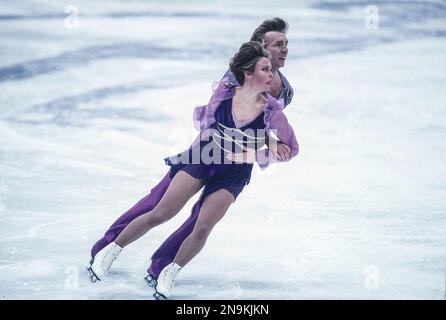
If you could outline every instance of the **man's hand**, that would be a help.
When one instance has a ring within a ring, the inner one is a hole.
[[[271,144],[269,149],[272,151],[276,158],[280,161],[284,161],[289,160],[291,153],[291,148],[287,145],[281,142],[277,142],[277,144]]]
[[[243,146],[243,148],[244,152],[238,153],[227,153],[226,158],[234,162],[239,163],[254,163],[256,159],[256,150],[252,148],[250,148]]]

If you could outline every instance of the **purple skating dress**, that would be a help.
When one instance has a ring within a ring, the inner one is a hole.
[[[265,127],[264,122],[264,111],[253,119],[242,122],[237,121],[233,115],[232,108],[232,97],[222,101],[220,105],[216,110],[214,114],[215,121],[210,127],[212,134],[205,140],[193,145],[187,150],[177,155],[164,159],[167,165],[171,166],[170,173],[170,178],[173,178],[178,171],[182,170],[188,173],[195,178],[204,180],[204,188],[200,197],[201,204],[207,196],[222,188],[227,190],[233,195],[235,200],[245,186],[249,183],[253,167],[253,163],[236,163],[224,158],[230,152],[243,152],[242,146],[259,149],[265,144],[265,137],[261,133]],[[210,152],[206,152],[213,161],[204,160],[200,157],[192,163],[193,153],[195,150],[199,156],[204,149]]]

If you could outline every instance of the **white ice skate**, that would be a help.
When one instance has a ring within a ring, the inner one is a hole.
[[[174,284],[175,279],[177,275],[182,268],[177,263],[171,263],[164,268],[159,275],[156,287],[156,292],[152,295],[158,300],[164,300],[169,298]]]
[[[118,256],[122,250],[120,246],[114,242],[112,242],[105,247],[95,255],[94,259],[90,262],[90,267],[86,268],[89,274],[90,280],[94,283],[99,280],[100,281],[103,276],[107,273],[111,266]]]

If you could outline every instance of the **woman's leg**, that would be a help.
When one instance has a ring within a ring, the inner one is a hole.
[[[194,205],[191,210],[191,214],[187,220],[173,233],[169,236],[153,254],[151,257],[151,262],[149,267],[147,271],[152,279],[157,279],[161,271],[168,265],[172,263],[179,249],[186,238],[190,235],[193,230],[198,218],[201,207],[201,200],[199,199]]]
[[[170,172],[168,172],[158,184],[151,189],[149,194],[145,196],[123,214],[113,223],[105,233],[103,237],[98,240],[91,249],[91,257],[94,258],[97,253],[110,243],[114,241],[125,228],[130,223],[137,217],[154,209],[161,199],[166,191],[172,179],[170,177]]]
[[[152,228],[161,224],[167,221],[176,215],[191,197],[197,193],[201,188],[203,184],[202,180],[197,179],[185,172],[180,170],[174,177],[171,182],[163,197],[153,210],[134,219],[121,233],[114,242],[122,248],[126,246],[141,237]]]
[[[192,232],[183,242],[174,260],[175,263],[182,267],[195,257],[201,250],[214,226],[221,220],[234,200],[234,196],[227,189],[219,189],[219,190],[206,197],[201,208],[198,219]]]

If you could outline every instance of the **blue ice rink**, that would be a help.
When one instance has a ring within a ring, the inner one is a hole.
[[[283,71],[295,89],[294,101],[285,110],[300,143],[300,154],[290,163],[276,164],[262,172],[256,165],[251,182],[213,232],[203,251],[183,269],[176,283],[172,299],[444,299],[446,292],[446,7],[445,1],[375,1],[376,8],[367,8],[369,1],[274,1],[274,5],[259,1],[179,1],[73,1],[71,8],[65,2],[31,1],[1,1],[0,23],[0,299],[153,299],[143,279],[151,254],[189,215],[193,200],[173,219],[126,248],[104,281],[91,285],[85,274],[90,248],[116,218],[146,194],[168,171],[162,159],[187,148],[196,135],[192,122],[192,109],[209,101],[212,83],[224,75],[230,57],[264,19],[279,15],[289,21],[289,54]],[[371,10],[379,16],[371,23]]]

